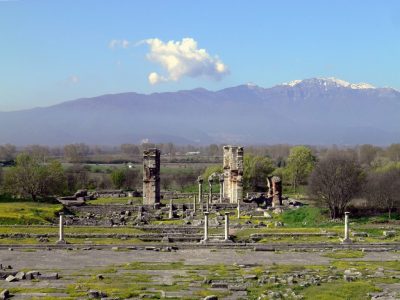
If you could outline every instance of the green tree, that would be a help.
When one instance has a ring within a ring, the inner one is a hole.
[[[63,169],[60,163],[56,161],[52,161],[51,163],[46,165],[41,163],[38,159],[33,157],[25,153],[17,155],[16,161],[16,165],[8,170],[5,175],[5,187],[8,192],[14,195],[25,196],[30,196],[34,201],[39,197],[44,197],[54,195],[60,193],[65,189],[66,181]]]
[[[120,169],[115,169],[111,174],[111,179],[115,188],[120,189],[124,185],[126,178],[126,173],[124,169],[118,168]]]
[[[266,185],[266,179],[275,169],[273,162],[271,159],[267,157],[257,156],[249,154],[244,154],[244,165],[243,184],[244,190],[249,191],[255,191],[263,189]]]
[[[286,168],[286,172],[291,182],[291,183],[295,193],[296,189],[299,184],[306,181],[306,179],[312,171],[315,164],[315,158],[310,148],[303,146],[297,146],[290,149],[290,153],[288,159]]]

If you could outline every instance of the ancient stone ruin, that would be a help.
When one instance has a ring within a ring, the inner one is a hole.
[[[267,177],[268,193],[268,198],[272,198],[272,206],[274,207],[283,205],[282,204],[282,182],[280,177],[276,176],[271,176],[273,177]]]
[[[155,148],[154,148],[143,151],[143,205],[152,205],[160,203],[160,150]]]
[[[224,146],[223,151],[223,168],[224,172],[223,181],[223,186],[224,198],[228,198],[230,203],[237,203],[243,200],[243,147],[233,146]]]

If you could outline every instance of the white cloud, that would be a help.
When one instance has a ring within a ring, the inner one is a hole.
[[[129,47],[130,43],[128,40],[120,40],[114,39],[109,42],[109,48],[113,49],[116,48],[125,48],[125,49]]]
[[[155,72],[149,74],[148,79],[151,84],[156,84],[160,82],[171,81],[176,81],[185,76],[192,77],[192,78],[204,76],[216,80],[220,80],[221,78],[229,73],[228,68],[217,56],[212,56],[204,49],[199,49],[195,40],[191,38],[185,38],[180,41],[172,41],[164,42],[156,38],[154,39],[148,39],[143,42],[147,43],[150,47],[150,51],[147,55],[147,58],[152,61],[161,65],[167,73],[167,75],[163,76]]]

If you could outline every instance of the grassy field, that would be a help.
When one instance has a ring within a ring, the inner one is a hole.
[[[57,213],[62,209],[62,205],[60,204],[39,203],[35,202],[0,202],[0,225],[12,225],[19,224],[23,225],[36,224],[50,224],[57,217]]]

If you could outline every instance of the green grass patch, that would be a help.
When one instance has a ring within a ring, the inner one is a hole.
[[[307,206],[304,206],[297,209],[285,211],[281,216],[281,220],[284,222],[285,226],[292,227],[312,227],[324,225],[328,225],[328,219],[324,212],[320,208]]]
[[[364,281],[359,281],[357,282],[339,282],[325,283],[321,286],[312,286],[307,288],[302,291],[302,293],[306,299],[321,300],[341,300],[345,299],[352,300],[363,300],[368,299],[368,293],[373,292],[377,292],[381,290],[370,282]]]
[[[58,204],[43,203],[35,202],[2,202],[0,205],[0,225],[15,225],[44,224],[50,224],[54,219],[57,215],[58,212],[62,209],[62,205]]]
[[[342,259],[347,258],[351,259],[352,258],[363,258],[365,255],[365,253],[361,251],[357,251],[349,250],[347,251],[341,251],[329,252],[322,255],[322,256],[335,259]]]

